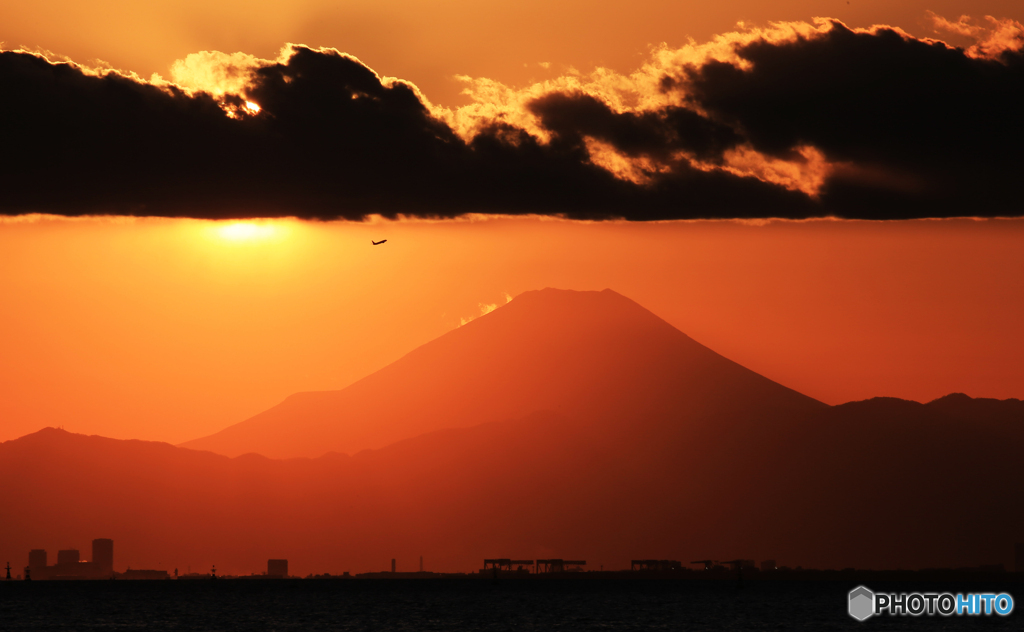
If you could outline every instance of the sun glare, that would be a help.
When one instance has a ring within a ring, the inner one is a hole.
[[[238,242],[259,240],[273,237],[278,234],[278,227],[270,223],[242,222],[233,222],[217,228],[217,232],[219,236],[227,240]]]

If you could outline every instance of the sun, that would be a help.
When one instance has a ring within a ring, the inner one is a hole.
[[[240,219],[238,220],[200,220],[196,223],[204,238],[214,244],[235,246],[247,249],[251,247],[279,246],[293,237],[296,227],[295,222],[285,219]]]
[[[217,232],[220,237],[229,241],[240,242],[261,240],[271,238],[278,234],[278,228],[274,223],[254,222],[233,222],[217,228]]]

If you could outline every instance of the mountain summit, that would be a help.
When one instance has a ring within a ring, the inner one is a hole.
[[[272,458],[315,457],[331,451],[350,454],[383,446],[435,430],[466,427],[547,411],[594,424],[623,423],[645,424],[660,420],[683,425],[710,415],[732,419],[755,410],[802,411],[823,408],[824,404],[777,384],[713,352],[631,300],[611,290],[587,292],[547,289],[523,293],[507,304],[412,351],[394,363],[339,391],[296,393],[273,408],[214,434],[181,445],[231,456],[255,452]]]

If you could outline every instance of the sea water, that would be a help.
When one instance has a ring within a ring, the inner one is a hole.
[[[925,630],[1024,629],[1019,611],[1007,617],[875,616],[862,623],[847,615],[847,595],[854,585],[837,581],[766,581],[756,582],[598,579],[546,580],[425,579],[251,580],[220,579],[189,581],[70,581],[0,582],[0,630],[330,630],[487,631],[752,630]],[[1017,599],[1024,598],[1024,583],[1009,581],[997,585],[914,585],[898,583],[871,585],[874,590],[897,592],[1008,592]]]

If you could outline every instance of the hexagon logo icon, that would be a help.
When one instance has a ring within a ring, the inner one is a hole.
[[[859,621],[863,621],[872,616],[873,612],[874,593],[864,586],[860,586],[850,591],[849,596],[849,600],[848,611],[851,616]]]

